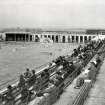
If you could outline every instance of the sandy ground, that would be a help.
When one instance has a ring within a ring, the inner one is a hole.
[[[27,43],[22,42],[20,43],[15,43],[3,44],[1,45],[0,54],[0,88],[4,86],[2,85],[7,85],[8,83],[12,83],[16,81],[17,81],[19,75],[24,72],[26,68],[35,69],[37,72],[40,68],[44,67],[42,66],[38,69],[39,66],[49,62],[53,59],[57,57],[58,56],[63,55],[69,52],[70,53],[72,53],[73,49],[78,46],[75,44],[66,44],[61,43],[51,44],[33,43],[31,43],[27,42]],[[52,55],[49,54],[52,53]]]

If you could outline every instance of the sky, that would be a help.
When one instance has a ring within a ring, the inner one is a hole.
[[[17,27],[26,28],[105,28],[105,0],[0,0],[0,28],[13,28]]]

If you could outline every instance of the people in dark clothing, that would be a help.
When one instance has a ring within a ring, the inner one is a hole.
[[[7,88],[6,101],[6,105],[14,105],[14,98],[15,100],[13,93],[12,86],[10,84]]]
[[[100,64],[101,60],[99,54],[98,57],[96,59],[96,67]]]
[[[63,67],[66,68],[69,64],[70,63],[66,60],[64,60],[63,63]]]
[[[32,95],[31,91],[29,91],[27,86],[25,85],[21,90],[21,100],[23,103],[29,101],[30,101],[31,97],[31,93]]]
[[[1,94],[0,95],[0,103],[4,103],[3,102],[5,98],[5,96]]]
[[[34,85],[36,81],[36,77],[35,70],[32,70],[32,76],[30,78],[29,83],[30,85]]]
[[[55,85],[57,86],[63,81],[62,74],[58,71],[56,74],[56,76],[54,80]]]
[[[44,70],[41,74],[41,78],[44,78],[45,76],[45,74]]]
[[[64,60],[64,56],[59,56],[54,62],[58,65],[62,64]]]
[[[77,56],[78,54],[78,53],[77,49],[74,49],[74,56]]]
[[[74,64],[72,63],[74,62],[69,62],[69,67],[68,74],[73,72],[75,68]]]
[[[49,78],[50,74],[49,75],[48,69],[46,69],[44,70],[45,74],[45,78]]]
[[[49,78],[50,74],[49,75],[48,69],[45,69],[41,74],[41,78],[46,78],[44,79]]]
[[[20,77],[18,86],[20,87],[18,88],[21,88],[25,86],[25,80],[23,75],[21,73]]]
[[[25,74],[25,78],[28,79],[31,77],[31,73],[29,69],[27,67]]]

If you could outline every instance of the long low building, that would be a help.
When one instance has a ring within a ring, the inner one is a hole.
[[[6,41],[31,41],[38,42],[41,40],[39,39],[46,38],[52,40],[53,42],[60,43],[72,43],[70,42],[82,43],[86,42],[90,40],[96,36],[99,35],[105,35],[105,30],[94,30],[78,29],[77,31],[77,29],[65,31],[34,31],[34,32],[30,30],[28,30],[28,32],[25,30],[19,30],[19,29],[14,31],[12,30],[6,31],[5,29],[5,31],[1,33],[2,39]]]

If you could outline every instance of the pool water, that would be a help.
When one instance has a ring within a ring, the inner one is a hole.
[[[19,42],[15,43],[1,44],[0,55],[0,88],[4,87],[2,86],[7,86],[7,84],[10,84],[16,82],[18,78],[21,73],[25,72],[26,68],[30,68],[30,70],[35,69],[37,72],[40,68],[38,69],[39,66],[47,63],[50,62],[55,58],[56,58],[61,55],[64,55],[68,53],[72,53],[73,49],[78,46],[77,45],[77,44],[60,43],[47,44],[43,43],[27,42],[27,43],[22,42],[18,43]]]

